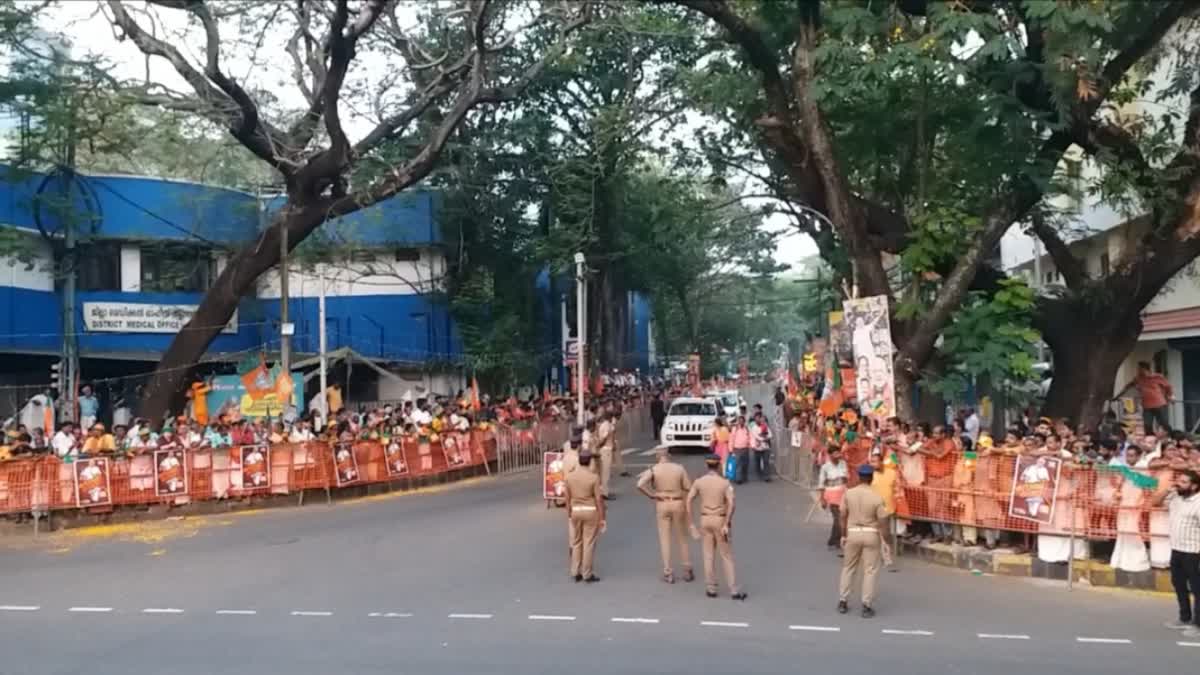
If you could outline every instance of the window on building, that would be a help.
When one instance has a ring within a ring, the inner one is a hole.
[[[141,247],[141,290],[151,292],[204,292],[209,288],[215,275],[214,262],[209,250],[201,247],[182,244],[155,244]]]
[[[1168,354],[1167,350],[1160,350],[1153,355],[1153,365],[1155,371],[1164,375],[1168,375],[1167,365],[1168,363]]]
[[[1108,275],[1110,271],[1110,261],[1109,254],[1106,252],[1101,254],[1099,262],[1100,262],[1100,273],[1102,277]]]
[[[372,263],[376,261],[376,255],[373,251],[366,249],[355,249],[350,252],[350,262],[365,263]]]
[[[395,261],[400,262],[416,262],[420,260],[420,250],[417,248],[409,248],[397,248],[395,251]]]
[[[120,243],[116,242],[95,242],[80,246],[77,253],[78,258],[76,279],[77,289],[81,291],[121,291]]]

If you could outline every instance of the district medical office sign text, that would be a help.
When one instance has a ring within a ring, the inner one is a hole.
[[[180,331],[197,309],[199,305],[129,303],[113,302],[83,302],[83,318],[85,329],[90,332],[145,333],[161,333],[172,334]],[[222,332],[229,333],[237,333],[237,317],[236,312]]]

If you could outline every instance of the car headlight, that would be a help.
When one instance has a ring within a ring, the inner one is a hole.
[[[703,436],[703,440],[706,441],[710,441],[712,437],[713,436],[709,433],[704,433]]]
[[[665,436],[665,440],[669,441],[674,440],[674,436],[672,434],[668,433]]]

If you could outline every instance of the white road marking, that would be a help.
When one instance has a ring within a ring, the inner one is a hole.
[[[256,615],[258,610],[252,610],[238,609],[236,610],[217,610],[216,613],[218,615]]]
[[[575,621],[577,617],[573,616],[553,615],[542,615],[535,614],[527,616],[529,620],[540,621]]]
[[[299,610],[290,612],[291,616],[304,617],[325,617],[332,616],[333,612],[329,611],[308,611]]]
[[[141,613],[148,614],[183,614],[185,610],[177,608],[144,608]]]
[[[983,639],[1017,640],[1029,640],[1032,638],[1028,635],[1022,634],[1004,634],[982,633],[977,634],[978,638]]]
[[[832,626],[794,625],[789,626],[789,630],[798,631],[829,632],[840,632],[841,628]]]
[[[414,615],[410,613],[384,612],[372,612],[367,616],[375,618],[410,618]]]
[[[646,457],[652,456],[656,454],[657,450],[654,448],[653,448],[639,452],[639,456]]]
[[[621,455],[630,455],[635,453],[643,451],[639,448],[628,448],[621,451]]]
[[[1180,641],[1176,643],[1178,646],[1187,647],[1191,647],[1200,648],[1200,642],[1192,642]]]
[[[1077,637],[1076,641],[1080,643],[1103,644],[1131,644],[1132,640],[1128,639],[1104,638],[1084,637]]]
[[[72,607],[68,609],[69,612],[82,613],[106,613],[114,611],[112,607],[93,607],[83,606],[81,607]]]
[[[492,614],[472,613],[453,613],[448,615],[448,618],[453,619],[476,619],[485,620],[494,618]]]
[[[0,605],[0,611],[21,612],[31,612],[40,610],[40,606],[14,605]]]
[[[745,628],[749,628],[749,624],[744,622],[706,621],[701,621],[700,626],[715,627]]]
[[[650,624],[658,624],[660,619],[653,618],[631,617],[612,617],[611,621],[617,623],[627,623]]]
[[[911,630],[889,629],[882,629],[882,634],[895,635],[928,636],[933,636],[935,632],[922,630]]]

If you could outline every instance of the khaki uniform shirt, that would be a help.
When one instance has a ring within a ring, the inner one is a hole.
[[[843,497],[842,508],[847,515],[847,528],[878,528],[880,521],[888,516],[888,510],[883,498],[879,495],[868,484],[860,484],[847,491]]]
[[[597,438],[600,442],[599,448],[605,450],[614,450],[614,435],[615,427],[611,421],[606,420],[597,426]]]
[[[566,487],[570,495],[572,508],[579,507],[590,507],[595,508],[598,504],[598,499],[600,492],[600,481],[597,475],[589,471],[572,471],[565,476]]]
[[[640,489],[651,485],[656,496],[680,499],[684,498],[692,487],[692,483],[687,474],[686,470],[682,465],[673,462],[657,463],[640,476],[637,484]]]
[[[564,444],[562,451],[563,455],[562,462],[562,469],[564,476],[580,466],[579,459],[579,450],[573,449],[569,441]]]
[[[730,482],[723,477],[713,473],[709,473],[697,479],[693,484],[688,497],[689,501],[697,495],[700,499],[700,515],[705,516],[725,516],[729,505],[729,498],[733,493],[733,488]]]

